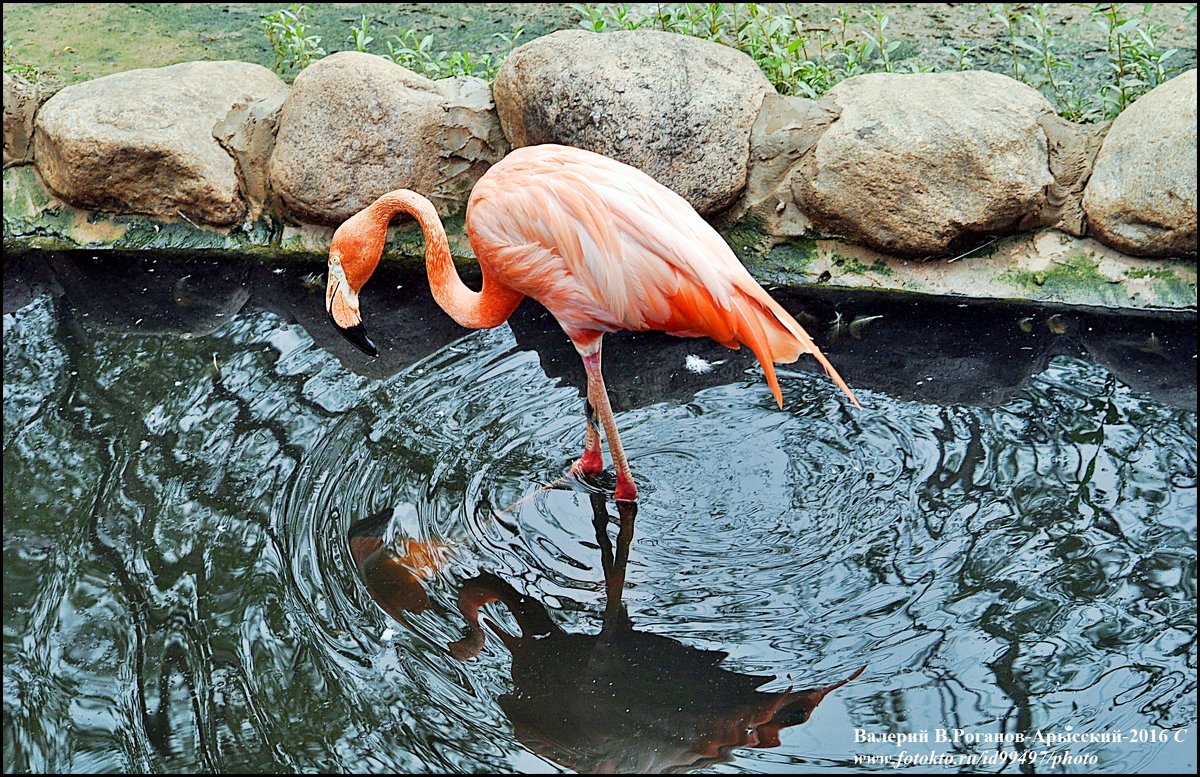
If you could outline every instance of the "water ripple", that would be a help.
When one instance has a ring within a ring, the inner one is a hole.
[[[476,657],[459,662],[447,648],[470,634],[458,600],[471,585],[512,592],[528,605],[487,605],[482,618],[512,636],[540,622],[554,645],[599,645],[621,622],[640,652],[603,654],[622,666],[660,655],[663,678],[695,661],[722,671],[712,683],[757,683],[759,696],[838,682],[866,663],[868,671],[777,731],[778,746],[733,745],[676,752],[679,762],[721,771],[853,770],[855,754],[895,754],[889,746],[853,744],[852,728],[897,731],[954,726],[976,731],[1180,727],[1196,720],[1196,414],[1147,399],[1095,364],[1059,357],[998,407],[938,406],[863,389],[864,412],[853,412],[822,376],[800,370],[780,373],[786,408],[778,412],[756,373],[626,410],[618,418],[642,494],[626,568],[620,617],[605,609],[613,594],[600,562],[611,542],[596,533],[596,494],[612,479],[550,488],[582,448],[583,399],[505,328],[468,334],[387,378],[358,377],[274,313],[243,312],[208,335],[179,337],[93,330],[44,296],[5,318],[5,765],[7,771],[549,771],[573,764],[528,705],[589,675],[566,648],[527,665],[539,643],[505,645],[488,626]],[[369,519],[407,598],[385,613],[364,584],[352,530]],[[1096,748],[1106,771],[1162,768],[1192,747],[1171,742],[1152,748]],[[612,729],[581,728],[597,754],[626,741],[617,717],[597,713]],[[680,718],[657,712],[637,723],[648,742]],[[610,499],[599,524],[614,535],[619,522]],[[630,744],[627,756],[642,767],[654,762]]]

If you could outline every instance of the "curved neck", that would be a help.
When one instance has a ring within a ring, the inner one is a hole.
[[[470,328],[490,328],[498,326],[510,316],[522,299],[524,295],[498,283],[484,272],[482,291],[474,292],[462,282],[454,265],[444,228],[433,204],[420,194],[407,190],[398,190],[383,195],[364,212],[385,235],[388,224],[397,213],[404,213],[415,218],[422,228],[426,245],[426,269],[432,293],[437,304],[460,325]]]

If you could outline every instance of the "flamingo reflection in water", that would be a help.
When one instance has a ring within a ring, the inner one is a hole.
[[[608,534],[609,517],[603,494],[589,494],[606,586],[606,605],[599,634],[569,633],[557,625],[543,605],[492,573],[480,574],[462,583],[457,604],[469,630],[466,636],[448,646],[448,653],[465,662],[478,654],[486,643],[479,610],[497,601],[510,611],[521,631],[515,636],[485,617],[483,622],[512,655],[513,690],[498,699],[519,740],[534,752],[575,771],[593,773],[660,773],[686,771],[729,760],[735,747],[769,748],[779,746],[781,729],[804,723],[827,694],[861,675],[865,665],[840,682],[804,690],[758,691],[775,677],[745,674],[720,667],[725,652],[693,648],[669,637],[636,629],[621,598],[637,504],[617,501],[620,520],[615,551]],[[383,609],[406,626],[405,614],[427,611],[433,607],[421,581],[436,572],[436,565],[450,550],[404,539],[384,544],[384,535],[391,514],[389,510],[351,527],[350,549],[370,594]]]

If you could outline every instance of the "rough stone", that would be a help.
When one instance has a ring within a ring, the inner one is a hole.
[[[448,208],[465,204],[471,189],[488,168],[511,150],[503,132],[495,106],[490,86],[479,78],[459,76],[436,81],[435,84],[445,100],[442,130],[439,139],[442,162],[440,168],[442,180],[437,190]]]
[[[405,187],[427,196],[444,216],[462,207],[474,182],[508,151],[485,81],[462,77],[435,82],[375,55],[345,51],[320,60],[301,72],[283,106],[276,143],[270,162],[270,184],[285,214],[296,220],[338,225],[388,191]]]
[[[536,39],[516,49],[500,68],[495,85],[496,100],[505,134],[514,147],[546,143],[570,145],[598,152],[639,168],[687,199],[704,216],[728,208],[745,188],[751,129],[764,96],[775,91],[751,58],[731,48],[696,38],[656,31],[637,30],[599,34],[578,30],[564,30]]]
[[[38,109],[51,93],[40,85],[32,83],[19,76],[3,73],[3,167],[31,163],[33,159],[32,139],[35,115]]]
[[[801,97],[767,94],[751,133],[749,175],[742,209],[758,220],[767,233],[776,236],[801,236],[811,228],[812,222],[797,204],[798,194],[796,187],[805,156],[811,152],[820,136],[839,117],[836,105],[828,101],[820,102]]]
[[[855,241],[902,255],[923,256],[944,252],[961,242],[1041,224],[1048,187],[1056,183],[1048,163],[1048,141],[1040,121],[1053,110],[1039,92],[1003,75],[979,71],[953,73],[873,74],[847,79],[826,95],[841,113],[806,157],[806,168],[797,186],[800,206],[820,229],[845,235]]]
[[[1090,230],[1099,240],[1129,254],[1144,256],[1197,256],[1197,155],[1196,151],[1197,99],[1196,72],[1195,68],[1159,86],[1133,103],[1115,119],[1099,153],[1083,199]]]
[[[275,144],[275,139],[282,107],[288,93],[286,89],[260,100],[236,103],[224,119],[213,127],[213,136],[233,159],[241,193],[247,204],[247,220],[257,219],[262,213],[270,195],[268,163]]]
[[[1055,114],[1047,114],[1039,120],[1047,138],[1049,151],[1049,167],[1056,181],[1046,189],[1046,200],[1037,221],[1043,224],[1050,224],[1073,236],[1080,237],[1086,235],[1086,219],[1083,207],[1083,196],[1097,155],[1109,126],[1108,122],[1090,125],[1075,124]]]
[[[184,219],[216,225],[236,223],[246,210],[238,191],[233,161],[212,136],[213,126],[225,117],[235,102],[261,99],[286,87],[280,79],[264,67],[246,62],[187,62],[162,68],[127,71],[62,89],[38,110],[34,142],[38,169],[49,188],[66,201],[83,208]]]

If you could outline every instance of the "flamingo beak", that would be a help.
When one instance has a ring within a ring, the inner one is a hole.
[[[367,335],[362,323],[357,294],[348,282],[340,262],[336,257],[331,257],[327,282],[326,309],[331,321],[341,334],[355,346],[365,353],[373,357],[378,356],[378,349]]]

